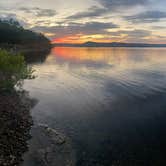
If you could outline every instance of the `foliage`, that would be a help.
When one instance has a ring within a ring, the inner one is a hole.
[[[21,87],[24,80],[25,79],[33,79],[34,77],[32,68],[27,66],[22,55],[18,54],[19,55],[13,55],[13,54],[9,52],[4,50],[0,50],[0,91],[7,90],[14,90],[14,86]]]
[[[13,19],[5,20],[1,20],[0,18],[0,44],[4,44],[5,43],[9,44],[26,45],[34,46],[35,45],[37,46],[41,44],[48,45],[50,45],[50,43],[48,39],[43,35],[39,33],[36,33],[32,31],[24,29],[19,23],[19,22]]]

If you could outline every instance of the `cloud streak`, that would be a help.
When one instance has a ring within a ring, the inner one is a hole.
[[[97,17],[102,15],[107,12],[108,12],[106,8],[100,8],[96,6],[91,6],[93,7],[90,7],[87,11],[79,12],[70,16],[69,16],[65,19],[71,19],[69,20],[73,19],[71,20],[76,19],[89,18],[89,17],[93,18],[91,17]]]
[[[130,16],[126,16],[124,17],[125,19],[134,23],[146,23],[157,22],[161,20],[162,19],[166,19],[166,12],[158,11],[148,11],[134,15]]]
[[[110,10],[114,11],[118,9],[125,9],[137,6],[142,6],[148,4],[149,0],[97,0],[101,5]]]
[[[29,13],[33,14],[38,17],[48,17],[55,16],[57,14],[56,10],[48,9],[44,9],[36,7],[32,8],[28,8],[22,7],[23,8],[19,8],[19,10],[25,12],[25,13]]]
[[[33,30],[40,31],[47,33],[49,32],[54,33],[55,33],[55,36],[58,37],[80,34],[88,35],[97,34],[104,34],[108,33],[107,30],[108,29],[114,29],[119,27],[119,26],[115,24],[110,22],[111,23],[94,22],[88,22],[84,24],[70,22],[67,26],[51,26],[53,27],[38,26],[34,27]]]

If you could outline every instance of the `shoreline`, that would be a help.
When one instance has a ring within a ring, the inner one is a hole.
[[[7,94],[0,94],[0,124],[2,124],[0,131],[0,166],[27,166],[32,165],[53,166],[57,163],[62,166],[75,166],[76,164],[75,152],[72,146],[71,141],[68,137],[52,128],[49,127],[45,124],[34,124],[33,119],[31,115],[31,110],[37,102],[35,99],[31,99],[26,91],[20,92],[14,92]]]
[[[32,102],[28,97],[26,92],[24,92],[18,93],[14,92],[11,94],[0,94],[0,125],[1,123],[0,133],[1,137],[0,138],[0,165],[3,166],[8,166],[15,165],[15,166],[19,165],[22,161],[22,155],[28,150],[28,146],[27,142],[31,137],[29,133],[30,129],[33,124],[33,122],[32,118],[30,114],[30,110],[32,106]]]

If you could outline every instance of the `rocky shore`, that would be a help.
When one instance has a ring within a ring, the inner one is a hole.
[[[22,158],[23,153],[27,151],[28,150],[27,139],[28,141],[31,137],[29,133],[30,130],[33,122],[32,123],[32,118],[30,114],[30,109],[32,106],[32,101],[28,98],[26,93],[24,92],[18,93],[14,92],[11,94],[7,94],[1,93],[0,96],[0,148],[0,166],[17,166],[21,164]]]
[[[27,92],[15,92],[11,94],[1,93],[0,96],[0,125],[1,123],[0,132],[0,166],[56,166],[54,165],[61,166],[74,166],[76,162],[75,157],[75,153],[72,147],[71,142],[69,138],[63,134],[56,131],[55,129],[51,128],[44,124],[34,124],[33,126],[33,121],[30,112],[31,108],[35,105],[36,101],[29,98]]]

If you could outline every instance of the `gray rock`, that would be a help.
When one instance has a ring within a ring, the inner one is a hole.
[[[33,137],[30,142],[30,147],[29,151],[24,157],[24,162],[21,166],[30,166],[28,165],[35,166],[75,166],[75,153],[73,148],[72,148],[70,139],[63,134],[56,131],[55,129],[51,128],[44,124],[40,124],[33,127],[32,131],[32,135]]]

